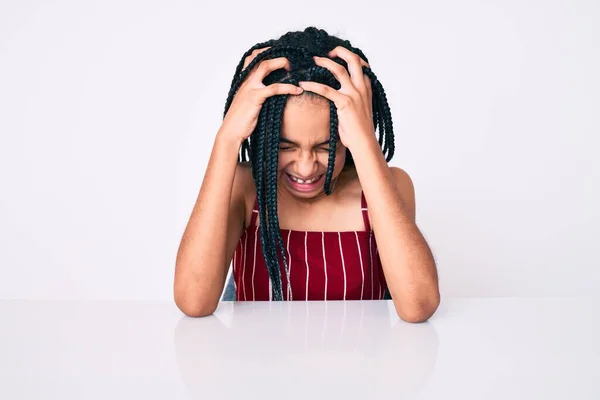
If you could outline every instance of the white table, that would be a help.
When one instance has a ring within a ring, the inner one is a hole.
[[[493,299],[444,299],[436,315],[426,324],[409,324],[398,319],[390,301],[342,302],[222,303],[214,316],[197,319],[184,317],[172,303],[117,302],[88,302],[0,300],[0,399],[347,399],[600,399],[600,297],[595,298]]]

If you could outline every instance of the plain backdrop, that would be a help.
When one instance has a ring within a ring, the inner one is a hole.
[[[390,165],[402,167],[412,176],[416,188],[417,223],[432,248],[438,264],[442,296],[539,296],[591,294],[600,283],[596,244],[600,237],[600,162],[596,157],[600,142],[600,4],[596,1],[533,1],[499,0],[326,2],[309,0],[297,3],[277,1],[227,2],[157,1],[0,1],[0,298],[131,300],[171,300],[175,253],[199,190],[236,65],[253,44],[313,25],[345,38],[364,51],[385,89],[392,110],[397,151]]]

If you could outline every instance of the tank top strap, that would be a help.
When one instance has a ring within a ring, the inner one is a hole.
[[[258,207],[258,200],[257,196],[256,196],[253,207],[252,212],[250,224],[250,227],[255,227],[258,214],[259,214]]]
[[[364,193],[361,189],[361,209],[365,225],[366,231],[371,231],[371,228],[368,215],[366,199],[364,195]]]

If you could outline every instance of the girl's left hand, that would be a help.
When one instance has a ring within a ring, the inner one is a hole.
[[[356,54],[339,45],[328,54],[331,59],[336,56],[346,61],[350,73],[341,65],[329,58],[321,57],[314,57],[316,65],[327,68],[341,84],[340,90],[336,90],[330,86],[315,82],[307,81],[298,82],[300,86],[306,90],[316,93],[334,102],[337,108],[339,135],[342,144],[352,150],[363,143],[375,137],[372,112],[372,92],[370,79],[362,72],[362,66],[370,67],[365,61]]]

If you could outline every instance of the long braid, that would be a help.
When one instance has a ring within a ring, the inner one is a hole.
[[[377,77],[370,68],[363,67],[363,70],[370,79],[372,86],[373,94],[373,98],[377,99],[378,117],[380,121],[379,125],[380,131],[380,139],[379,143],[384,145],[382,150],[387,162],[391,160],[394,154],[395,149],[394,136],[391,112],[384,89]]]
[[[263,254],[272,286],[272,300],[283,300],[283,293],[279,255],[283,261],[283,266],[287,279],[287,289],[291,299],[291,285],[287,257],[280,231],[278,215],[277,190],[279,147],[283,114],[289,95],[277,95],[267,98],[261,109],[255,130],[242,144],[238,159],[243,162],[250,160],[253,177],[256,187],[260,221],[260,237]],[[235,95],[251,70],[262,61],[285,56],[290,61],[291,67],[290,71],[282,69],[271,72],[262,82],[266,85],[277,82],[297,85],[302,80],[319,82],[337,90],[342,86],[328,69],[315,65],[312,56],[327,57],[328,52],[337,46],[343,46],[358,55],[368,63],[368,60],[361,50],[353,47],[350,42],[327,34],[325,30],[309,27],[302,31],[288,32],[278,39],[256,44],[245,53],[237,66],[226,101],[224,115],[227,113]],[[394,135],[390,108],[383,87],[376,76],[370,68],[363,66],[363,71],[371,81],[374,134],[378,133],[378,141],[387,162],[391,160],[394,154]],[[336,182],[332,184],[337,142],[339,141],[337,107],[330,100],[330,133],[328,163],[325,179],[325,194],[331,195]],[[268,46],[272,47],[257,55],[244,70],[243,66],[245,60],[254,50]],[[345,166],[355,164],[351,152],[347,148]],[[336,56],[333,60],[348,69],[346,62]],[[317,96],[307,90],[303,95]]]
[[[269,229],[276,240],[273,253],[274,259],[270,260],[274,263],[267,267],[273,270],[273,274],[277,276],[277,284],[272,287],[274,300],[283,300],[281,288],[281,280],[277,249],[278,247],[284,264],[284,270],[286,274],[288,294],[291,290],[291,287],[288,263],[279,226],[277,195],[277,191],[279,144],[280,144],[279,135],[281,128],[281,122],[284,108],[288,95],[273,96],[273,112],[270,116],[272,127],[271,131],[267,133],[269,145],[267,159],[267,203],[269,223]]]
[[[263,253],[271,281],[275,280],[272,270],[269,266],[272,264],[271,259],[271,241],[269,235],[269,231],[267,227],[266,206],[267,203],[265,191],[265,149],[266,145],[265,141],[267,128],[267,122],[270,105],[270,101],[266,101],[262,108],[259,117],[259,123],[260,131],[257,132],[256,155],[251,161],[253,175],[256,186],[257,193],[257,197],[260,219],[260,236]]]
[[[381,95],[379,92],[379,88],[377,85],[377,80],[374,75],[370,70],[365,72],[367,73],[371,80],[373,94],[376,99],[376,101],[378,112],[377,114],[378,118],[379,134],[378,141],[380,146],[383,146],[382,149],[383,154],[385,154],[387,150],[387,141],[385,137],[386,130],[384,112],[384,107],[382,103]]]
[[[395,150],[395,137],[393,134],[393,124],[390,107],[389,106],[385,92],[382,86],[378,80],[375,84],[378,86],[378,90],[382,99],[384,120],[385,121],[386,141],[386,147],[388,151],[386,158],[386,162],[390,162],[393,157]],[[384,155],[386,149],[384,147]]]
[[[277,145],[278,139],[275,135],[279,136],[279,132],[275,132],[273,124],[274,118],[274,111],[276,100],[275,96],[266,100],[269,102],[269,112],[267,116],[268,121],[267,125],[266,138],[267,145],[265,150],[266,170],[265,185],[266,183],[266,192],[267,220],[261,220],[262,227],[269,230],[270,243],[269,241],[267,265],[272,284],[273,300],[283,300],[280,297],[282,289],[281,286],[281,276],[277,254],[277,247],[276,239],[278,232],[275,228],[274,222],[277,211],[277,164],[276,160],[278,151]]]
[[[328,166],[325,179],[324,188],[326,194],[329,195],[333,192],[330,186],[335,162],[336,149],[338,137],[338,129],[337,108],[333,101],[329,101],[330,105],[330,134],[329,147]]]

